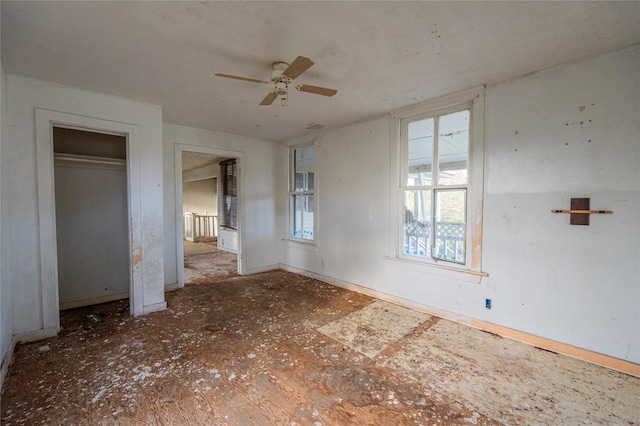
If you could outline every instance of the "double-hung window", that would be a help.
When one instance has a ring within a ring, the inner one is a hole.
[[[399,207],[398,257],[405,259],[480,272],[482,214],[483,160],[483,92],[481,88],[469,92],[407,109],[398,117],[400,128]]]
[[[291,220],[290,230],[292,238],[311,242],[315,241],[314,220],[315,203],[314,202],[314,182],[315,170],[314,147],[313,143],[290,148],[290,167],[291,173],[289,181],[290,183],[290,216]]]

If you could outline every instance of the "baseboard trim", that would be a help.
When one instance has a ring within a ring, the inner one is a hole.
[[[283,269],[281,264],[274,264],[257,268],[247,269],[243,275],[252,275],[267,272]]]
[[[14,335],[10,341],[7,351],[3,357],[0,367],[0,400],[1,398],[1,394],[4,390],[4,382],[6,377],[8,373],[9,366],[12,365],[15,348],[17,344],[17,340]]]
[[[640,364],[606,355],[553,340],[533,335],[517,330],[487,322],[473,319],[468,319],[465,323],[470,326],[529,344],[534,346],[599,365],[628,374],[633,376],[640,377]]]
[[[49,327],[47,328],[41,329],[15,335],[16,343],[24,343],[36,341],[44,339],[51,337],[57,336],[59,331],[59,327]]]
[[[333,285],[416,310],[448,320],[515,340],[540,348],[595,364],[628,374],[633,376],[640,377],[640,364],[574,346],[495,324],[475,319],[448,311],[432,307],[365,287],[283,264],[281,269],[325,282]]]
[[[154,304],[150,305],[147,305],[143,307],[143,314],[164,310],[168,307],[167,306],[166,302],[163,302]]]
[[[59,310],[64,310],[91,305],[109,302],[117,300],[129,298],[129,291],[125,291],[101,296],[83,299],[79,299],[70,301],[60,302]]]

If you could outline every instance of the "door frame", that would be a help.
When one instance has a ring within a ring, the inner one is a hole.
[[[125,137],[127,149],[127,195],[128,203],[130,267],[130,284],[129,288],[130,308],[131,315],[140,315],[144,313],[143,296],[142,228],[141,201],[142,197],[140,171],[139,129],[137,125],[130,124],[50,110],[36,108],[36,139],[39,229],[40,237],[40,272],[42,300],[42,330],[45,335],[58,333],[60,326],[57,246],[55,208],[53,127],[62,127],[98,133],[112,134]]]
[[[238,215],[238,228],[237,273],[240,275],[246,274],[243,259],[244,237],[244,233],[242,232],[244,219],[244,204],[242,200],[243,188],[241,173],[242,160],[244,153],[237,151],[184,144],[175,144],[174,171],[175,169],[175,204],[176,226],[175,230],[176,240],[176,266],[177,270],[178,288],[184,288],[184,257],[183,234],[183,219],[182,215],[183,203],[182,152],[195,152],[219,157],[232,158],[237,160],[237,177],[238,199],[237,203]],[[218,178],[218,191],[220,181]]]

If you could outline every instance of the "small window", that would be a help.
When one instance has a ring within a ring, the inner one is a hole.
[[[299,146],[291,148],[291,176],[290,180],[291,228],[291,237],[295,239],[299,239],[307,241],[315,241],[315,237],[314,228],[315,224],[314,217],[315,210],[314,195],[314,176],[315,172],[314,149],[313,143],[312,145]]]
[[[398,237],[398,256],[404,259],[430,263],[445,262],[453,267],[481,271],[479,249],[481,241],[481,212],[483,179],[483,123],[477,121],[483,120],[482,90],[465,95],[447,98],[446,104],[435,102],[404,110],[409,112],[399,117],[400,129],[400,178],[399,197],[401,210]],[[470,253],[471,249],[476,250],[472,263]]]

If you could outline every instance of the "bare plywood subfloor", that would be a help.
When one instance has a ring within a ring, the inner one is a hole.
[[[374,357],[394,342],[400,339],[429,318],[427,314],[379,300],[359,310],[318,328],[318,331],[340,342],[370,358]]]
[[[247,277],[234,277],[213,283],[191,286],[167,294],[168,310],[134,318],[128,316],[126,300],[63,312],[63,330],[58,337],[18,347],[2,395],[2,424],[78,424],[107,425],[156,424],[284,425],[489,424],[637,424],[639,417],[640,379],[431,317],[409,320],[410,325],[366,356],[358,350],[358,331],[348,331],[353,338],[340,341],[317,331],[337,326],[344,317],[356,322],[359,314],[369,334],[390,327],[388,318],[375,321],[368,313],[387,306],[369,297],[286,272],[279,271]],[[97,323],[86,317],[92,313],[102,320]]]

